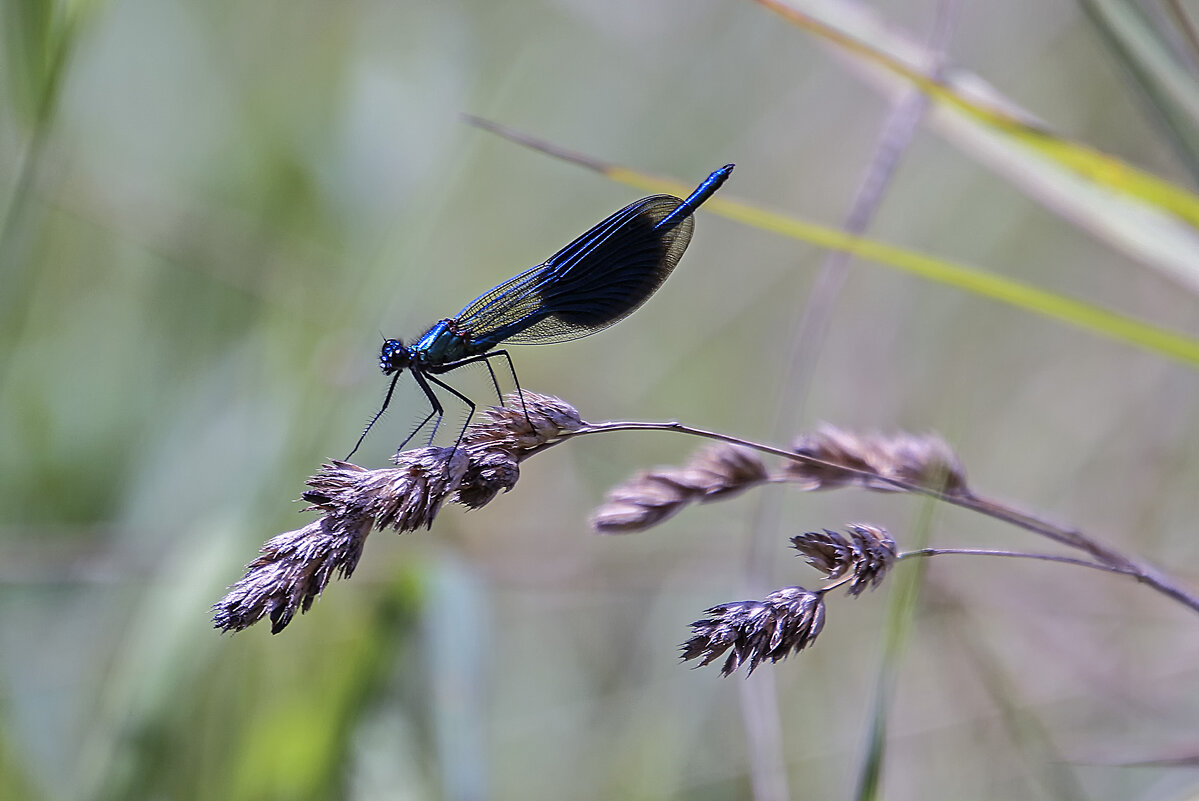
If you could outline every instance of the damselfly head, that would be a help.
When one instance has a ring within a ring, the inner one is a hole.
[[[400,372],[411,365],[412,354],[410,349],[403,345],[402,341],[395,339],[387,339],[381,348],[380,361],[380,367],[385,375],[391,375]]]

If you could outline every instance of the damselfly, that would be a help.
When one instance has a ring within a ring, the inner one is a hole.
[[[407,368],[430,403],[431,410],[400,446],[400,450],[436,416],[430,442],[445,413],[432,384],[452,394],[469,406],[467,425],[477,406],[470,398],[436,377],[467,364],[485,362],[498,395],[499,387],[489,361],[500,356],[506,360],[519,394],[519,383],[508,351],[496,348],[502,343],[535,344],[565,341],[590,335],[625,318],[645,302],[671,273],[689,244],[693,228],[692,213],[724,183],[735,166],[730,163],[712,173],[686,200],[669,195],[653,195],[639,200],[614,213],[541,264],[531,268],[480,296],[454,317],[440,320],[410,346],[395,338],[384,341],[379,359],[383,374],[393,376],[381,408],[369,422],[350,456],[355,452],[390,403],[399,377]]]

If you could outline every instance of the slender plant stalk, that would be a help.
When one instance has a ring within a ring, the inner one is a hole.
[[[1136,575],[1127,570],[1092,561],[1053,554],[988,549],[935,548],[930,547],[901,552],[896,556],[896,560],[919,558],[947,555],[962,555],[1016,558],[1054,562],[1090,568],[1101,571],[1123,575]],[[820,589],[828,590],[843,582],[844,578],[835,584]]]
[[[273,537],[214,609],[214,625],[225,631],[238,631],[270,617],[273,632],[282,631],[297,614],[308,610],[332,578],[351,576],[372,529],[411,531],[430,526],[446,502],[477,509],[516,485],[524,459],[580,435],[625,431],[671,431],[725,443],[700,450],[685,466],[644,472],[612,491],[591,519],[596,531],[621,535],[654,526],[690,504],[730,497],[758,485],[782,482],[805,491],[850,487],[915,493],[1003,520],[1085,553],[1088,558],[994,550],[916,548],[902,555],[887,530],[864,523],[848,523],[845,535],[827,529],[792,537],[792,546],[825,576],[828,586],[812,591],[796,585],[776,590],[761,600],[726,603],[707,610],[707,617],[692,624],[693,636],[683,647],[683,658],[707,664],[728,653],[721,672],[726,676],[744,665],[748,674],[764,662],[776,662],[810,645],[825,625],[824,595],[841,586],[853,597],[878,584],[895,561],[942,555],[976,555],[1053,561],[1130,576],[1198,612],[1199,599],[1168,576],[1080,532],[973,494],[968,488],[963,467],[948,445],[933,435],[863,436],[827,427],[797,439],[791,451],[674,422],[586,422],[561,398],[523,391],[521,401],[486,409],[456,447],[415,449],[396,455],[396,467],[372,470],[335,460],[309,479],[302,497],[323,516],[300,529]],[[753,450],[786,460],[781,469],[771,472]]]
[[[1199,597],[1153,566],[1123,554],[1076,529],[1061,526],[1038,516],[977,495],[968,490],[951,493],[893,478],[869,471],[832,463],[784,449],[686,425],[679,422],[620,421],[588,424],[525,452],[523,459],[577,436],[618,431],[669,431],[723,442],[748,448],[784,459],[851,474],[904,491],[923,495],[997,519],[1089,554],[1112,572],[1127,575],[1199,613]]]

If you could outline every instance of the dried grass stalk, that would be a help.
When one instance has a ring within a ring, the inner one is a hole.
[[[492,406],[483,411],[480,420],[470,426],[463,436],[462,446],[471,452],[480,448],[499,449],[519,454],[532,450],[568,432],[576,431],[585,426],[576,408],[560,398],[523,390],[524,408],[517,393],[509,393],[503,406]]]
[[[392,528],[401,533],[431,526],[446,497],[457,488],[468,467],[470,456],[464,449],[438,448],[429,447],[404,452],[396,456],[397,467],[371,470],[336,459],[322,466],[321,471],[307,480],[311,490],[303,494],[304,499],[314,503],[304,511],[323,510],[338,513],[348,510],[372,519],[378,528]]]
[[[842,430],[830,425],[823,425],[815,433],[803,435],[794,441],[793,450],[797,453],[829,464],[816,464],[804,461],[787,461],[783,474],[806,490],[829,489],[852,485],[883,491],[903,491],[887,482],[871,476],[862,476],[862,472],[954,496],[968,495],[965,470],[957,456],[946,442],[935,434],[917,435],[902,433],[891,436],[879,434],[858,434]]]
[[[604,504],[595,511],[591,520],[592,527],[600,533],[619,534],[640,531],[662,522],[692,502],[703,502],[731,496],[770,479],[761,459],[750,451],[727,444],[717,444],[702,449],[686,464],[680,468],[666,467],[640,474],[609,492]]]
[[[683,646],[683,658],[709,663],[730,650],[722,671],[726,676],[747,663],[749,673],[765,660],[776,661],[811,644],[824,625],[824,593],[843,584],[852,596],[879,584],[896,560],[953,553],[1030,558],[1063,562],[1132,576],[1191,609],[1199,610],[1199,597],[1156,568],[1127,557],[1082,533],[972,494],[957,456],[938,436],[858,435],[827,426],[796,441],[793,453],[677,423],[584,423],[572,406],[557,398],[527,392],[509,397],[507,406],[487,409],[456,449],[427,448],[398,454],[396,468],[369,470],[344,462],[331,461],[312,479],[304,496],[324,517],[303,528],[274,537],[214,610],[216,627],[236,632],[269,615],[276,633],[312,604],[333,577],[352,574],[371,528],[377,525],[402,532],[430,526],[446,500],[477,509],[516,484],[521,460],[576,435],[618,431],[672,431],[722,442],[700,452],[682,468],[662,468],[640,476],[615,489],[592,519],[596,530],[613,533],[639,531],[664,520],[689,503],[726,497],[766,482],[785,481],[806,490],[855,485],[878,490],[921,492],[1009,523],[1085,552],[1089,559],[1003,551],[928,549],[900,554],[884,529],[863,525],[847,526],[848,537],[832,531],[811,532],[792,539],[792,545],[833,583],[813,592],[796,586],[773,593],[763,600],[713,606],[707,619],[692,623],[694,634]],[[772,476],[749,447],[785,459],[785,467]]]
[[[529,410],[527,420],[518,396],[509,396],[508,407],[491,407],[482,413],[480,422],[472,426],[457,448],[422,448],[396,454],[396,467],[372,470],[334,459],[307,481],[310,488],[302,497],[324,516],[303,528],[279,535],[268,542],[243,576],[214,607],[214,626],[225,631],[239,631],[270,615],[273,634],[285,628],[298,611],[305,613],[334,576],[350,577],[360,557],[366,537],[374,526],[403,532],[430,527],[446,500],[477,509],[514,485],[519,477],[519,462],[533,450],[583,426],[576,409],[558,398],[524,391],[524,406]]]
[[[896,543],[885,529],[863,524],[849,524],[846,528],[849,534],[848,538],[835,531],[810,532],[791,538],[792,545],[810,565],[825,574],[827,579],[848,584],[847,593],[856,596],[868,588],[877,586],[896,559],[897,555]]]
[[[373,523],[370,517],[329,514],[300,529],[278,535],[263,546],[259,557],[248,566],[245,576],[230,588],[227,594],[214,608],[214,626],[225,631],[239,631],[269,615],[272,622],[271,633],[278,633],[286,627],[298,610],[305,613],[334,576],[349,577],[353,572]]]
[[[822,630],[825,620],[823,594],[796,586],[781,589],[770,594],[762,601],[745,601],[720,605],[706,610],[709,617],[692,623],[693,636],[681,646],[683,660],[700,659],[698,666],[707,665],[725,653],[730,652],[721,669],[722,676],[729,676],[744,664],[748,676],[760,664],[768,660],[775,663],[811,644]]]

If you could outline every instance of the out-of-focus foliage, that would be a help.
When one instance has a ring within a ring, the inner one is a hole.
[[[272,534],[296,528],[302,480],[325,458],[345,455],[386,389],[376,366],[380,335],[411,338],[636,197],[629,189],[461,124],[462,111],[498,120],[583,152],[693,185],[724,162],[738,167],[721,193],[834,227],[842,224],[891,101],[857,78],[861,64],[749,0],[548,0],[502,3],[7,0],[0,9],[0,799],[741,798],[750,784],[738,680],[678,665],[678,647],[703,609],[741,598],[757,496],[685,510],[656,530],[617,539],[590,536],[586,518],[608,488],[636,470],[683,460],[694,444],[662,434],[589,436],[526,462],[519,486],[478,512],[444,511],[431,532],[373,535],[357,570],[275,638],[261,625],[232,637],[212,632],[208,609]],[[784,444],[822,419],[849,429],[940,431],[963,458],[973,487],[1070,522],[1185,576],[1199,574],[1196,372],[1182,364],[953,289],[857,263],[837,304],[800,418],[776,422],[796,328],[823,253],[701,211],[690,250],[659,294],[620,326],[576,343],[512,350],[523,387],[566,397],[589,419],[672,419]],[[1172,779],[1164,769],[1103,766],[1185,749],[1199,705],[1192,617],[1131,583],[1053,565],[930,561],[889,697],[883,787],[889,797],[1133,797]],[[1098,15],[1112,4],[963,3],[948,49],[948,63],[979,77],[1064,136],[1191,189],[1187,40],[1169,14]],[[1186,282],[1103,244],[1151,239],[1127,217],[1110,238],[1035,189],[1054,178],[960,141],[936,117],[907,150],[869,237],[966,264],[1195,336],[1197,300]],[[795,798],[846,798],[856,785],[885,635],[886,588],[834,608],[813,647],[753,676],[776,681],[786,768]],[[790,535],[875,520],[903,546],[924,513],[911,499],[844,492],[787,499],[773,542],[777,586],[819,580],[786,545]],[[424,409],[417,388],[406,382],[359,457],[380,466]],[[930,540],[959,545],[1010,543],[1019,533],[957,510],[935,510]],[[884,28],[923,42],[938,13],[935,0],[890,0],[873,8]],[[487,372],[466,370],[452,380],[486,403]]]

